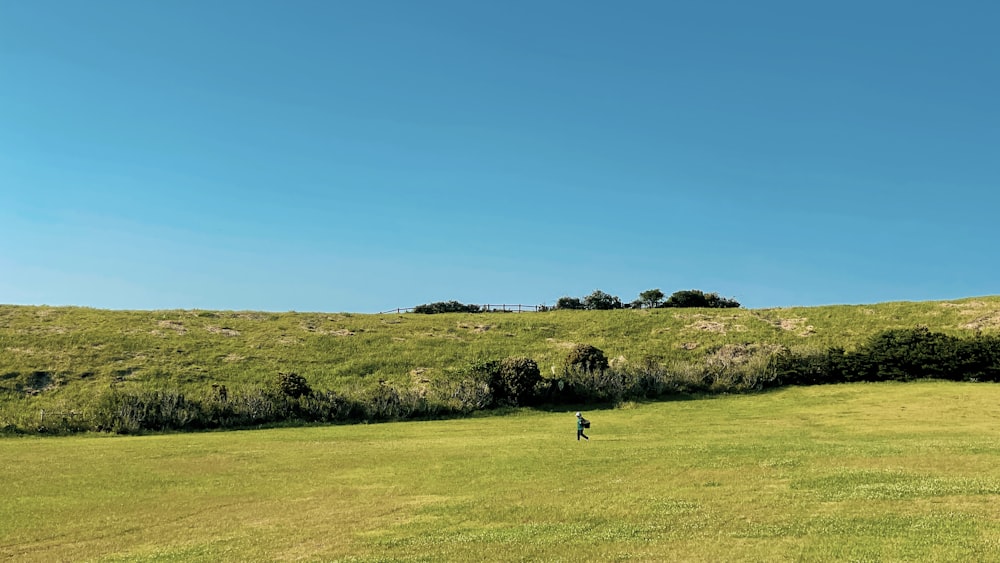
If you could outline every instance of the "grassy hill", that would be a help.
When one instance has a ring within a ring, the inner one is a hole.
[[[274,377],[279,372],[296,372],[320,389],[343,389],[385,382],[401,385],[451,375],[474,360],[520,355],[535,359],[544,375],[559,367],[569,348],[580,342],[602,348],[615,365],[698,365],[725,344],[751,343],[800,349],[839,346],[851,349],[881,330],[922,326],[951,334],[972,334],[977,330],[993,332],[1000,326],[1000,297],[982,297],[943,302],[912,302],[773,309],[678,309],[419,315],[413,314],[279,313],[187,310],[151,311],[117,311],[70,307],[0,306],[0,409],[71,405],[114,383],[120,386],[201,390],[218,383],[233,386],[256,384]]]
[[[575,441],[573,413],[523,410],[511,416],[439,421],[129,437],[83,436],[3,440],[0,476],[6,491],[0,498],[0,558],[24,561],[598,561],[1000,561],[1000,436],[997,427],[1000,385],[938,382],[870,383],[788,388],[764,394],[634,405],[585,413],[594,422],[589,443]]]

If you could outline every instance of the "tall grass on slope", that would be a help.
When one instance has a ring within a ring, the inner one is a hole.
[[[793,350],[822,350],[835,345],[850,350],[878,331],[922,325],[939,332],[970,335],[978,331],[995,332],[1000,323],[1000,297],[986,297],[946,302],[899,303],[757,310],[737,309],[677,309],[421,315],[365,315],[346,313],[281,313],[214,311],[112,311],[70,307],[0,306],[0,410],[37,415],[41,409],[62,413],[93,399],[109,387],[175,391],[190,394],[205,393],[214,384],[236,388],[260,385],[280,372],[297,372],[319,389],[368,392],[382,382],[406,389],[419,380],[454,379],[473,360],[521,356],[532,358],[547,375],[559,369],[570,346],[585,343],[604,349],[616,368],[637,369],[651,366],[694,375],[724,346],[784,347]]]

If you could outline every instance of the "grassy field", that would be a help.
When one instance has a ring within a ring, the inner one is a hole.
[[[219,561],[270,560],[414,561],[546,560],[825,561],[981,561],[1000,560],[1000,386],[929,381],[920,383],[858,384],[785,389],[765,394],[636,405],[585,413],[594,423],[591,442],[576,442],[573,413],[525,410],[509,415],[442,421],[130,437],[86,436],[0,439],[0,556],[24,561],[87,560]]]
[[[204,390],[214,383],[236,386],[259,383],[281,372],[297,372],[319,389],[341,389],[385,380],[405,387],[415,378],[447,377],[476,359],[526,356],[535,360],[545,374],[560,366],[569,348],[581,342],[599,347],[617,364],[700,362],[722,344],[751,343],[799,348],[854,347],[877,331],[923,325],[935,331],[970,335],[976,330],[995,331],[1000,325],[1000,297],[981,297],[948,302],[910,302],[779,309],[678,309],[422,315],[368,315],[344,313],[278,313],[199,311],[114,311],[66,307],[0,306],[0,411],[14,400],[29,400],[32,408],[70,406],[113,383],[146,388],[169,387],[184,390]]]

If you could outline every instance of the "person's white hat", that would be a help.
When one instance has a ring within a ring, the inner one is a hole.
[[[580,411],[579,413],[578,411],[576,414],[577,417],[580,417],[581,415]]]

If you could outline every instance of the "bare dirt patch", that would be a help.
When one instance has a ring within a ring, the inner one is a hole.
[[[722,346],[708,357],[707,364],[711,366],[722,367],[731,367],[745,364],[757,357],[766,358],[771,356],[782,350],[782,346],[773,344],[727,344]]]
[[[466,329],[478,333],[483,333],[488,331],[494,327],[488,324],[477,324],[461,323],[457,323],[458,328]]]
[[[784,318],[773,322],[779,328],[786,331],[798,331],[797,335],[801,337],[807,337],[816,333],[816,328],[812,325],[805,325],[807,318],[797,317],[799,318]]]
[[[783,318],[776,322],[777,326],[783,330],[789,331],[796,330],[806,322],[807,318]]]
[[[234,313],[233,318],[243,319],[255,321],[263,321],[271,319],[271,314],[253,312],[239,312],[235,314]]]
[[[687,328],[691,328],[696,330],[726,334],[726,327],[724,323],[713,321],[707,321],[703,320],[687,325]]]
[[[171,330],[179,334],[184,334],[188,331],[181,321],[166,320],[158,321],[158,327]]]
[[[240,333],[238,330],[226,327],[208,326],[204,329],[213,334],[218,334],[227,337],[236,337],[240,335]]]
[[[356,333],[347,329],[340,329],[338,330],[330,331],[329,334],[342,337],[347,336],[354,336]]]
[[[246,359],[246,357],[235,353],[231,353],[224,357],[222,361],[234,363],[242,361]]]
[[[723,322],[712,320],[700,320],[686,326],[686,328],[708,332],[712,332],[716,333],[725,334],[729,331],[736,332],[741,332],[746,330],[744,326],[737,324],[727,325]]]
[[[701,343],[695,342],[685,342],[678,345],[679,347],[684,349],[687,350],[693,350],[699,347]]]
[[[970,322],[959,325],[959,328],[971,330],[996,329],[1000,327],[1000,312],[987,315],[981,316]]]
[[[559,348],[571,349],[577,344],[573,342],[561,341],[554,338],[546,338],[546,342],[547,342]]]
[[[960,303],[949,302],[941,303],[941,306],[945,308],[955,308],[960,310],[977,309],[981,309],[986,307],[989,305],[987,303],[980,301],[970,301],[966,302]]]

